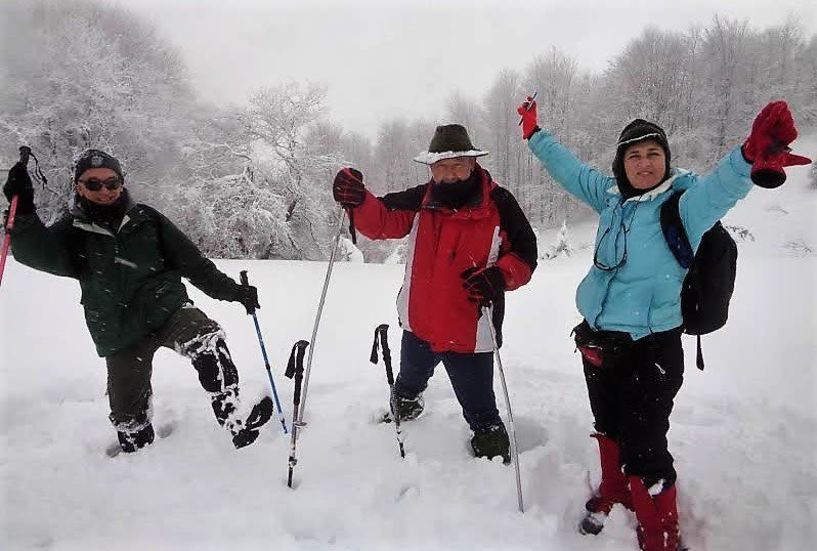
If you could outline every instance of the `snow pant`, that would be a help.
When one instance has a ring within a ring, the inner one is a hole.
[[[584,322],[575,329],[577,347],[581,350],[585,377],[596,430],[619,444],[624,472],[628,475],[641,477],[648,487],[661,479],[667,488],[674,483],[677,477],[672,457],[667,448],[667,435],[674,398],[682,385],[684,366],[680,328],[653,334],[634,342],[626,332],[594,331]]]
[[[414,398],[424,391],[437,365],[442,362],[447,372],[456,396],[462,408],[464,417],[472,430],[477,431],[484,430],[493,425],[502,424],[496,405],[496,401],[493,389],[493,352],[481,353],[433,352],[429,344],[408,331],[404,331],[402,336],[400,366],[400,370],[394,386],[395,394],[404,398]]]
[[[106,357],[108,377],[107,388],[111,413],[109,419],[122,438],[128,439],[129,435],[140,435],[151,424],[151,390],[152,360],[155,353],[162,346],[169,348],[190,359],[197,372],[201,386],[210,394],[212,407],[219,423],[232,430],[230,423],[231,414],[236,410],[238,387],[238,373],[224,341],[225,336],[220,326],[198,309],[191,306],[185,306],[174,312],[159,332],[147,336],[136,344]]]

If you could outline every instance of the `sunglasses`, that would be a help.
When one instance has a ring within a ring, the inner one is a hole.
[[[79,183],[83,184],[89,191],[97,191],[101,190],[103,186],[108,190],[115,190],[121,187],[123,182],[121,178],[117,177],[112,177],[105,180],[101,180],[96,178],[92,178],[85,180],[79,180]]]

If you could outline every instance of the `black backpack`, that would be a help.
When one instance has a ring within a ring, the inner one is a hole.
[[[679,191],[674,193],[662,206],[660,216],[662,230],[667,244],[680,265],[689,270],[683,282],[681,293],[681,304],[684,333],[697,335],[697,353],[696,366],[703,371],[704,365],[700,336],[714,331],[724,326],[727,320],[729,304],[734,290],[737,258],[737,245],[727,230],[718,222],[703,235],[698,251],[694,254],[680,217],[679,200],[683,192]]]

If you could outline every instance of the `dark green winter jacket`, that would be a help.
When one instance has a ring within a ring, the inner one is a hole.
[[[37,270],[77,279],[81,286],[86,322],[99,355],[103,357],[125,348],[158,331],[175,311],[190,300],[180,277],[184,277],[212,298],[224,300],[237,300],[239,285],[216,268],[177,227],[155,209],[143,204],[131,204],[116,233],[90,222],[79,205],[75,205],[53,225],[46,227],[36,214],[17,217],[12,233],[12,249],[16,260]]]

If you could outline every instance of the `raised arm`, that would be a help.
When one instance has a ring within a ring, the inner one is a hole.
[[[363,175],[357,170],[350,168],[344,168],[337,174],[333,184],[333,196],[353,217],[355,228],[370,239],[402,238],[410,232],[413,220],[422,203],[425,186],[420,186],[401,192],[389,194],[382,198],[378,198],[365,189],[363,182]]]
[[[728,155],[721,160],[713,171],[702,177],[683,194],[679,201],[679,210],[682,222],[691,246],[696,251],[704,233],[708,230],[732,208],[737,202],[748,194],[752,187],[752,183],[749,177],[751,165],[743,158],[739,147],[735,147]]]
[[[763,108],[754,121],[750,135],[741,147],[735,147],[725,158],[720,161],[715,169],[682,195],[679,204],[679,212],[693,250],[697,250],[702,235],[730,210],[737,202],[748,194],[754,183],[763,188],[775,188],[783,184],[786,178],[785,167],[810,164],[811,159],[790,153],[789,145],[797,138],[797,132],[792,115],[786,103],[782,101],[770,102]]]
[[[67,214],[50,227],[46,227],[36,213],[33,186],[24,161],[22,159],[10,169],[7,180],[3,187],[3,191],[10,203],[15,195],[17,199],[17,209],[14,227],[10,230],[12,251],[16,260],[32,268],[59,276],[78,277],[78,270],[70,249],[70,239],[72,219]]]
[[[79,269],[76,259],[71,251],[72,218],[66,215],[47,228],[35,212],[26,214],[18,215],[14,227],[11,231],[11,247],[16,261],[32,268],[59,276],[79,278]]]
[[[604,208],[607,189],[615,185],[615,179],[587,165],[578,160],[572,152],[558,142],[552,134],[541,129],[537,123],[537,111],[536,102],[529,99],[517,109],[522,118],[523,138],[527,140],[529,148],[542,163],[548,172],[566,191],[598,212]]]

